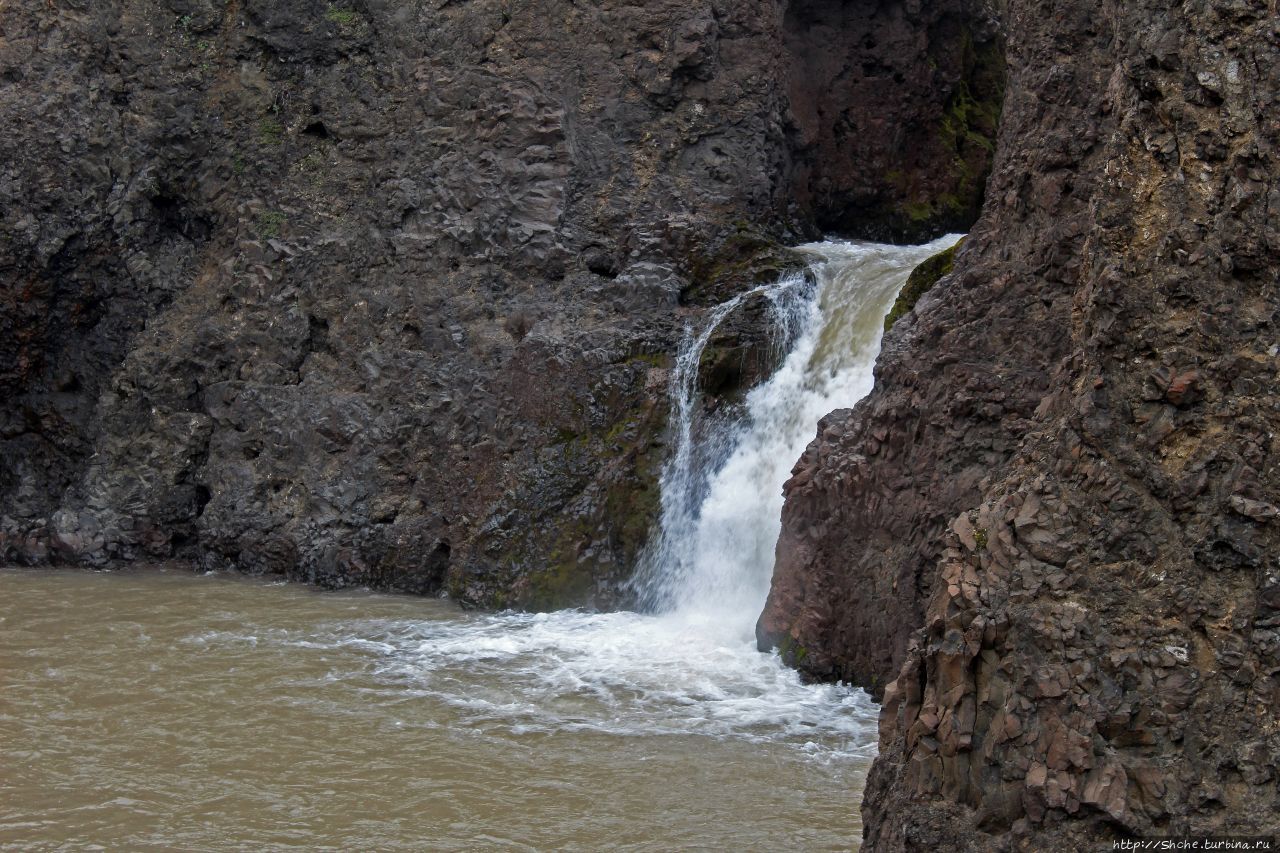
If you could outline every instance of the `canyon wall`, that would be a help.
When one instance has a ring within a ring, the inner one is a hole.
[[[742,0],[675,2],[295,0],[5,0],[0,26],[0,412],[0,561],[96,564],[177,556],[206,567],[277,573],[326,585],[367,585],[439,594],[486,606],[616,605],[657,508],[657,474],[665,452],[667,369],[685,324],[707,306],[796,262],[782,247],[837,225],[870,234],[927,234],[976,214],[999,94],[997,30],[980,4]],[[716,390],[729,396],[770,367],[758,362],[761,310],[749,305],[714,344]],[[918,153],[892,169],[893,145]]]
[[[1124,835],[1280,834],[1280,563],[1280,471],[1277,467],[1280,240],[1280,23],[1274,3],[1247,0],[1126,3],[1058,0],[1038,4],[1009,3],[1004,15],[1009,73],[995,166],[981,217],[946,275],[887,334],[871,397],[826,419],[789,481],[774,586],[757,634],[814,677],[850,679],[883,695],[880,750],[862,807],[869,850],[1082,849]]]
[[[826,418],[788,485],[775,585],[758,634],[813,677],[850,679],[883,696],[882,747],[864,803],[868,842],[877,849],[1079,846],[1117,833],[1276,832],[1280,639],[1276,433],[1279,33],[1271,0],[1019,3],[724,0],[676,2],[293,0],[5,0],[0,38],[0,561],[95,564],[179,556],[204,566],[439,594],[486,606],[616,605],[656,510],[670,354],[702,308],[796,262],[781,246],[824,231],[909,240],[975,224],[950,272],[888,334],[871,398]],[[763,372],[751,305],[713,343],[707,382],[729,398]]]

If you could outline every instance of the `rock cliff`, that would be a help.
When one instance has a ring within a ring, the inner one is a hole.
[[[451,595],[470,604],[534,607],[616,603],[655,512],[666,422],[666,370],[687,319],[748,283],[793,263],[779,246],[830,228],[902,237],[941,230],[976,216],[1002,82],[999,34],[984,6],[962,0],[932,3],[730,0],[680,2],[449,0],[6,0],[0,30],[0,346],[0,561],[88,563],[179,556],[210,566],[279,573],[331,586],[359,584]],[[766,371],[749,311],[731,325],[709,379],[723,395]]]
[[[89,564],[177,555],[210,566],[451,595],[470,604],[535,607],[616,604],[655,511],[666,419],[666,370],[686,320],[750,282],[793,263],[781,245],[825,230],[907,240],[977,223],[945,276],[891,327],[870,399],[828,417],[789,482],[775,583],[759,634],[814,677],[852,679],[884,697],[881,750],[863,808],[873,849],[1079,846],[1120,833],[1279,832],[1280,502],[1276,467],[1280,33],[1270,0],[1107,1],[713,0],[682,2],[447,0],[6,0],[0,32],[0,560]],[[765,372],[750,305],[717,342],[703,381],[729,398]]]
[[[1274,4],[1249,0],[1166,4],[1058,1],[1009,4],[1004,11],[1009,75],[996,159],[983,212],[947,274],[888,333],[871,397],[824,420],[789,482],[774,585],[758,634],[815,677],[851,679],[883,694],[881,748],[862,807],[869,850],[1083,849],[1121,835],[1280,834],[1280,565],[1279,395],[1280,273],[1280,22]]]

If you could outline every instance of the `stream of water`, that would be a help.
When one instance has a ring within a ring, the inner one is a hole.
[[[754,647],[753,627],[767,593],[785,478],[826,411],[853,403],[870,390],[883,317],[912,267],[954,241],[953,237],[916,247],[827,242],[802,248],[813,256],[812,277],[798,276],[764,287],[785,356],[774,376],[749,394],[737,417],[698,428],[697,363],[714,326],[735,307],[723,306],[689,331],[672,376],[675,447],[663,478],[663,517],[641,577],[654,613],[473,614],[439,601],[361,592],[320,593],[302,587],[163,567],[114,573],[0,570],[0,845],[6,849],[253,850],[284,848],[386,850],[793,850],[849,849],[860,836],[857,801],[876,743],[876,708],[859,689],[809,684]]]

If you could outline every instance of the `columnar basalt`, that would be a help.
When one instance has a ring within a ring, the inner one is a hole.
[[[880,749],[863,806],[867,846],[877,850],[1079,849],[1121,835],[1276,834],[1280,829],[1276,767],[1280,762],[1280,578],[1277,574],[1280,401],[1275,389],[1278,283],[1280,28],[1268,3],[1062,3],[1008,5],[1009,78],[997,157],[983,214],[947,275],[890,329],[877,372],[877,390],[859,406],[827,417],[789,483],[773,591],[758,633],[816,676],[851,678],[884,694]]]

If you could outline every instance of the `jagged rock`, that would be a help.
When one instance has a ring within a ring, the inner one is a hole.
[[[1239,514],[1260,522],[1266,522],[1280,517],[1280,509],[1270,504],[1261,501],[1253,500],[1237,495],[1232,495],[1229,500],[1230,508]]]
[[[887,333],[872,395],[856,407],[826,417],[787,486],[774,583],[758,634],[815,677],[851,679],[883,695],[880,749],[863,802],[866,850],[1086,850],[1124,836],[1277,835],[1280,800],[1272,771],[1280,760],[1276,726],[1280,573],[1275,568],[1280,396],[1260,371],[1275,369],[1280,231],[1266,199],[1280,199],[1280,125],[1273,119],[1280,82],[1280,34],[1267,4],[1064,3],[1008,5],[1009,77],[997,156],[983,213],[956,257],[954,270]]]
[[[1199,371],[1191,370],[1176,376],[1171,380],[1165,392],[1166,399],[1171,403],[1180,407],[1190,405],[1199,400],[1201,395],[1199,384],[1201,377]]]

